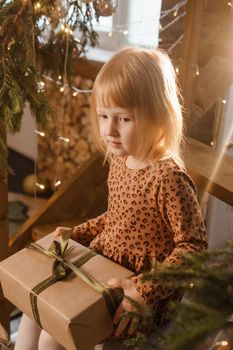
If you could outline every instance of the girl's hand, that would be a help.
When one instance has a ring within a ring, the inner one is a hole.
[[[63,233],[64,232],[68,230],[72,230],[71,229],[73,230],[71,234],[71,238],[74,231],[73,228],[67,227],[57,227],[54,232],[54,235],[58,237],[62,235]]]
[[[132,281],[128,279],[123,279],[113,278],[108,281],[108,285],[114,288],[123,288],[125,296],[117,309],[113,319],[113,324],[118,325],[114,333],[115,336],[118,337],[122,335],[127,326],[128,328],[128,335],[132,335],[136,330],[138,326],[139,320],[139,316],[130,317],[126,317],[122,318],[122,314],[126,312],[130,312],[137,313],[138,311],[134,305],[126,298],[127,296],[135,301],[140,304],[144,304],[145,305],[141,295],[137,291]]]

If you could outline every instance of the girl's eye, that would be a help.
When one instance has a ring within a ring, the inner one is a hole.
[[[100,118],[104,119],[108,119],[108,116],[103,114],[99,116]]]
[[[130,121],[130,118],[125,117],[121,117],[117,120],[119,120],[119,122],[124,123],[126,123]]]

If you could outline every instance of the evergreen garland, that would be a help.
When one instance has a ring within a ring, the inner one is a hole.
[[[36,122],[44,128],[47,121],[54,115],[45,95],[41,78],[44,73],[49,74],[56,79],[59,73],[68,80],[62,83],[69,83],[69,77],[72,73],[72,66],[77,57],[84,54],[89,46],[97,45],[97,34],[93,29],[92,20],[96,15],[91,4],[82,4],[77,0],[73,1],[43,0],[38,1],[30,0],[1,0],[0,7],[0,38],[1,42],[0,51],[0,123],[5,132],[14,133],[20,131],[25,103],[28,102],[32,115],[36,118]],[[6,169],[7,148],[4,141],[0,135],[0,171]],[[77,37],[73,36],[73,31],[77,31]]]
[[[225,249],[219,249],[211,251],[189,254],[184,258],[185,266],[172,266],[166,267],[156,266],[153,273],[144,274],[143,280],[156,279],[162,282],[170,288],[182,288],[185,292],[185,296],[184,300],[179,307],[176,315],[172,321],[170,331],[160,334],[160,339],[159,343],[153,345],[150,349],[163,350],[186,350],[203,349],[219,349],[218,344],[213,344],[214,340],[214,335],[224,333],[226,337],[224,343],[228,346],[221,349],[233,350],[233,241],[229,241]],[[137,337],[127,344],[132,346],[137,343]],[[138,342],[142,340],[139,332],[138,338]],[[207,339],[210,344],[207,346]],[[171,309],[175,306],[171,304]],[[158,334],[159,330],[154,330]]]

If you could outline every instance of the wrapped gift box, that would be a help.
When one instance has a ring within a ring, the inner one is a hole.
[[[51,277],[54,263],[54,260],[32,249],[25,248],[0,263],[0,279],[5,297],[31,318],[35,318],[35,312],[31,303],[31,299],[36,299],[36,306],[38,309],[38,315],[41,326],[62,345],[68,350],[88,350],[110,335],[113,331],[112,318],[108,303],[101,293],[97,291],[72,272],[62,279],[53,283],[40,292],[36,297],[32,291],[42,283]],[[78,268],[86,274],[93,277],[102,284],[106,285],[108,280],[115,277],[120,278],[126,278],[132,275],[132,272],[111,261],[100,255],[95,255],[85,262],[85,257],[91,250],[70,239],[68,244],[68,248],[65,254],[65,259],[70,262],[78,261],[82,261],[82,265]],[[58,240],[52,233],[37,242],[39,245],[47,250],[53,241]]]

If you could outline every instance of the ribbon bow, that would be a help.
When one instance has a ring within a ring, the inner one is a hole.
[[[50,246],[47,250],[40,246],[39,244],[35,243],[31,243],[28,248],[32,249],[46,256],[55,260],[53,266],[53,275],[59,276],[61,279],[65,277],[69,272],[70,274],[70,265],[68,269],[69,262],[64,259],[64,257],[68,247],[68,243],[72,230],[73,229],[69,229],[65,231],[64,231],[62,235],[59,237],[59,242],[55,240],[54,240]]]
[[[112,318],[119,303],[123,298],[123,289],[117,289],[109,288],[97,281],[92,277],[81,271],[79,267],[97,254],[89,249],[80,257],[75,261],[71,263],[64,258],[66,251],[67,253],[68,243],[72,229],[68,229],[61,234],[59,241],[54,240],[50,246],[47,250],[42,247],[36,243],[32,243],[27,247],[46,256],[55,260],[53,265],[53,269],[52,276],[41,282],[33,288],[30,293],[30,298],[33,315],[35,320],[42,329],[37,302],[37,298],[38,294],[53,284],[60,280],[64,278],[73,271],[75,274],[91,287],[103,296],[108,307],[110,313]]]

